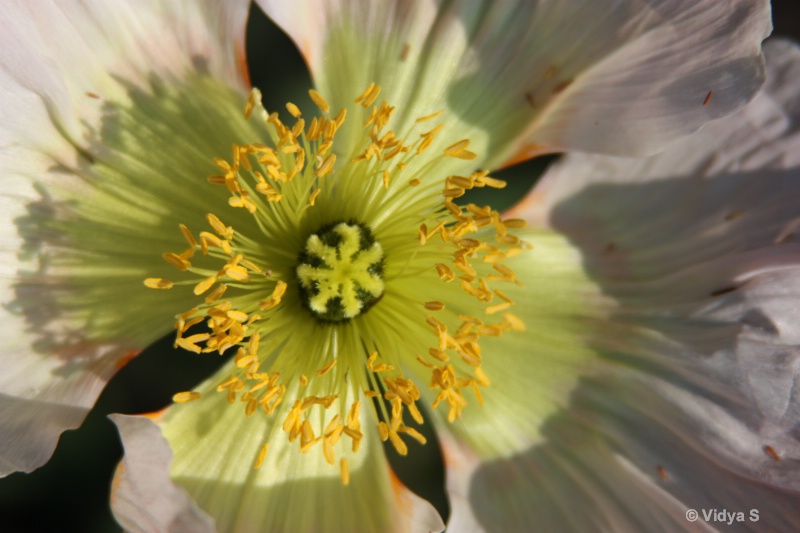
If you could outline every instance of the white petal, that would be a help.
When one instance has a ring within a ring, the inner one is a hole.
[[[620,370],[615,378],[602,377],[576,394],[574,409],[580,416],[597,418],[610,446],[628,462],[688,508],[703,510],[713,509],[744,513],[748,528],[755,530],[792,531],[800,527],[797,456],[797,440],[777,424],[770,414],[753,407],[750,392],[738,383],[728,386],[724,381],[748,370],[730,361],[722,362],[723,354],[715,354],[708,366],[705,361],[688,367],[686,375],[677,377],[666,368],[652,376],[640,371]],[[791,365],[779,364],[780,368],[797,373],[796,361]],[[756,509],[760,515],[758,522],[751,520],[750,511]],[[773,354],[762,348],[762,362]],[[741,352],[737,355],[743,359],[751,354]],[[782,420],[791,426],[790,415]],[[770,386],[780,385],[778,380],[771,381]]]
[[[0,352],[0,475],[38,468],[49,458],[62,431],[78,426],[109,378],[141,349],[168,331],[175,314],[189,308],[188,297],[145,289],[142,280],[164,273],[161,253],[186,247],[177,224],[201,220],[213,203],[225,205],[225,198],[198,192],[194,184],[216,171],[211,158],[229,153],[232,141],[254,137],[241,115],[243,80],[234,60],[242,42],[248,3],[130,3],[4,2],[0,8],[0,90],[5,104],[0,107],[0,165],[5,179],[0,201],[0,297],[4,345]],[[209,75],[226,79],[233,88]]]
[[[48,339],[46,334],[38,335],[24,321],[5,316],[0,330],[5,340],[0,357],[0,416],[0,477],[19,471],[31,472],[49,460],[63,431],[78,428],[104,386],[117,370],[139,352],[124,342],[83,342],[76,336],[72,343],[65,339]],[[9,288],[5,286],[2,295],[8,294]]]
[[[455,2],[444,5],[428,0],[409,2],[352,0],[285,3],[273,0],[259,0],[259,4],[294,39],[309,64],[320,91],[336,106],[348,103],[372,81],[384,86],[381,97],[397,107],[395,129],[401,131],[413,119],[445,108],[450,134],[471,138],[484,166],[494,167],[510,157],[515,160],[550,151],[573,149],[619,154],[641,154],[659,151],[666,143],[742,106],[764,81],[760,43],[771,31],[769,2],[655,2],[621,1],[611,5],[588,2]],[[710,90],[713,98],[703,105]]]
[[[674,232],[681,226],[697,233],[697,224],[703,224],[703,235],[712,236],[726,226],[727,222],[743,223],[754,215],[760,222],[750,220],[747,235],[757,231],[758,239],[766,244],[772,239],[787,239],[793,226],[788,222],[781,233],[772,219],[764,220],[773,214],[771,208],[794,186],[784,170],[800,165],[800,153],[794,148],[798,145],[800,108],[793,90],[800,81],[799,53],[793,44],[772,40],[765,47],[769,69],[766,87],[743,111],[715,122],[656,157],[632,159],[579,154],[571,154],[549,169],[535,188],[510,214],[523,217],[539,226],[558,226],[572,233],[591,226],[582,219],[592,218],[614,226],[603,232],[618,233],[632,227],[631,220],[635,220],[639,236],[629,235],[641,244],[656,229],[674,241],[682,241]],[[579,195],[586,198],[596,195],[606,195],[607,199],[585,202],[576,209]],[[613,217],[600,213],[614,201]],[[789,202],[783,201],[781,209],[788,214]],[[663,199],[682,198],[681,202],[669,203]],[[607,245],[607,241],[596,241],[600,249]],[[749,208],[754,204],[764,206],[758,211]],[[758,195],[759,202],[752,201],[754,193]],[[652,225],[644,231],[642,223]],[[649,246],[659,245],[648,239]],[[690,259],[680,254],[679,260]],[[786,218],[784,214],[772,218]]]
[[[205,72],[234,86],[243,87],[247,76],[244,60],[244,29],[249,6],[245,0],[189,2],[158,1],[143,3],[133,1],[105,2],[101,0],[60,2],[50,1],[34,3],[22,1],[3,2],[0,11],[0,89],[11,96],[12,105],[4,105],[1,117],[5,132],[26,132],[24,140],[37,146],[46,132],[24,123],[31,112],[39,119],[43,109],[73,140],[80,141],[81,121],[95,122],[99,118],[95,98],[119,98],[125,95],[121,81],[143,87],[154,77],[172,77],[180,79],[193,72]],[[41,100],[31,99],[26,93],[35,93]],[[37,126],[50,128],[49,121]]]
[[[678,435],[662,421],[669,418],[675,407],[668,402],[639,407],[654,398],[647,386],[637,389],[629,388],[621,382],[601,391],[596,384],[585,383],[575,394],[569,413],[549,419],[543,426],[546,441],[527,447],[521,445],[517,454],[484,461],[446,433],[441,439],[448,475],[447,484],[452,510],[448,528],[460,532],[517,531],[534,522],[546,531],[605,531],[609,532],[646,531],[717,531],[720,512],[733,513],[734,525],[749,531],[795,531],[800,523],[796,494],[746,478],[719,465],[715,457],[699,452],[689,432]],[[686,517],[690,508],[698,511],[699,519],[691,523]]]
[[[89,411],[88,407],[67,405],[57,401],[49,401],[45,399],[26,400],[12,395],[0,394],[0,424],[4,428],[0,438],[0,477],[19,471],[29,472],[48,461],[56,447],[60,434],[67,429],[78,428]],[[31,425],[31,420],[37,421]]]
[[[149,418],[114,414],[109,416],[118,427],[125,452],[125,456],[119,466],[112,486],[111,503],[114,516],[125,529],[130,532],[211,533],[216,531],[213,520],[197,507],[185,491],[173,483],[169,477],[169,466],[172,460],[172,453],[158,426]]]
[[[452,508],[448,526],[450,530],[467,533],[479,533],[495,531],[521,531],[530,523],[546,531],[582,532],[587,531],[623,532],[634,531],[711,531],[700,523],[693,528],[685,519],[686,507],[670,496],[654,482],[628,465],[621,457],[590,439],[582,445],[574,428],[563,427],[573,435],[557,435],[570,438],[574,444],[568,448],[545,444],[520,450],[518,455],[484,462],[446,433],[441,439],[448,474],[447,486]]]
[[[798,270],[790,276],[753,281],[744,295],[749,301],[718,306],[693,321],[694,330],[666,327],[660,332],[645,325],[629,325],[637,309],[626,308],[605,323],[574,313],[560,314],[572,306],[557,306],[551,296],[552,321],[528,324],[530,332],[516,347],[503,336],[494,344],[484,342],[484,368],[492,380],[481,411],[469,405],[462,419],[439,433],[445,457],[452,512],[448,527],[457,531],[513,531],[533,522],[550,531],[646,531],[706,530],[704,521],[692,525],[684,519],[687,509],[739,512],[753,530],[794,531],[800,523],[800,514],[788,511],[798,506],[798,407],[797,402],[799,366],[797,301],[800,296]],[[569,330],[584,332],[576,347],[556,340]],[[569,291],[557,285],[562,302],[569,301]],[[699,348],[722,343],[726,345],[699,352]],[[597,356],[577,357],[590,348]],[[540,283],[553,286],[553,280],[545,277]],[[585,300],[587,309],[595,306],[591,300]]]
[[[210,158],[228,152],[231,142],[240,137],[227,106],[239,107],[240,101],[205,99],[202,85],[191,85],[190,105],[210,105],[201,119],[162,112],[165,106],[175,112],[174,102],[139,96],[141,107],[133,107],[121,123],[107,122],[103,139],[92,139],[101,157],[91,163],[81,162],[72,167],[44,156],[15,150],[14,156],[1,160],[10,178],[0,198],[4,224],[0,225],[0,295],[3,332],[7,340],[0,352],[0,390],[4,395],[0,453],[0,475],[38,468],[50,456],[61,431],[77,427],[110,377],[145,346],[168,332],[176,314],[191,307],[192,291],[156,291],[143,287],[144,278],[173,276],[173,272],[161,258],[162,253],[187,247],[177,225],[184,221],[196,232],[212,204],[225,205],[225,196],[194,185],[215,171]],[[186,135],[187,131],[204,132],[201,143],[169,143],[170,139]],[[163,168],[171,168],[170,180],[163,180]],[[124,139],[139,139],[134,145]]]
[[[790,89],[800,81],[800,50],[779,40],[765,47],[770,61],[770,80],[766,89],[742,112],[711,125],[658,156],[639,160],[572,154],[547,172],[539,186],[511,212],[538,225],[548,225],[567,235],[582,252],[588,273],[604,282],[607,292],[637,302],[659,300],[659,304],[700,301],[743,285],[755,276],[798,266],[797,238],[800,216],[794,197],[798,194],[800,158],[800,109]]]
[[[547,224],[571,240],[590,279],[608,299],[583,300],[601,314],[590,321],[570,319],[573,328],[584,331],[581,342],[596,354],[595,365],[585,365],[560,410],[551,410],[546,420],[514,390],[548,381],[531,371],[536,361],[549,355],[534,348],[502,351],[507,365],[521,369],[519,381],[482,422],[465,410],[464,429],[454,424],[452,431],[464,439],[461,444],[442,439],[450,465],[448,484],[455,500],[452,525],[465,530],[512,529],[521,522],[553,524],[549,529],[660,530],[721,528],[719,512],[729,512],[742,530],[794,531],[800,527],[798,508],[800,489],[800,405],[797,400],[800,389],[800,247],[797,242],[800,151],[797,102],[792,89],[800,78],[800,51],[793,45],[777,41],[765,47],[770,75],[767,89],[739,114],[714,124],[648,161],[571,154],[545,177],[543,184],[516,211],[536,223]],[[509,420],[524,420],[525,413],[538,417],[538,431],[519,431],[516,448],[507,445],[502,424]],[[699,522],[689,523],[683,515],[689,508],[700,512]],[[551,333],[547,323],[537,333]],[[528,338],[537,338],[535,323]]]
[[[610,52],[584,72],[579,72],[561,100],[554,102],[540,125],[536,125],[527,140],[535,147],[543,145],[566,149],[624,155],[643,155],[659,152],[668,143],[697,129],[710,120],[724,116],[744,105],[760,87],[764,79],[763,59],[760,54],[760,42],[772,32],[769,5],[765,2],[683,2],[665,1],[648,4],[654,11],[643,16],[641,6],[633,10],[637,16],[614,17],[605,28],[615,28],[623,34],[623,43],[614,42],[619,36],[604,39],[594,34],[586,40],[588,47],[600,46],[602,50],[610,48]],[[599,5],[590,12],[582,12],[587,24],[595,17],[603,17],[607,8]]]
[[[388,531],[424,533],[443,530],[444,524],[432,506],[412,493],[393,476],[386,461],[371,418],[363,403],[361,411],[365,436],[357,453],[352,452],[350,439],[344,438],[334,447],[335,465],[329,465],[324,458],[320,443],[304,454],[299,451],[299,442],[290,443],[281,427],[290,405],[268,417],[260,408],[252,417],[245,416],[243,403],[228,404],[225,394],[215,392],[218,378],[201,387],[203,397],[195,401],[171,407],[160,424],[174,454],[170,472],[173,481],[184,488],[201,508],[212,517],[220,531],[295,531],[300,532],[333,531]],[[349,460],[350,484],[343,487],[340,475],[341,458]],[[270,444],[264,460],[257,470],[254,465],[264,443]],[[144,505],[143,496],[136,499],[136,506]],[[134,468],[130,458],[126,469]]]

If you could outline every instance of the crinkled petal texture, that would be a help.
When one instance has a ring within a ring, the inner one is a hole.
[[[569,394],[552,384],[561,382],[555,371],[535,372],[537,361],[554,359],[540,344],[506,345],[502,366],[486,356],[484,367],[490,378],[507,367],[520,368],[516,382],[503,386],[502,407],[482,416],[465,411],[464,424],[456,424],[443,439],[453,511],[450,527],[458,531],[523,531],[532,523],[550,531],[703,531],[714,528],[759,531],[797,531],[800,526],[800,330],[800,243],[797,232],[800,227],[800,107],[794,91],[800,81],[800,49],[780,40],[764,47],[769,71],[767,88],[740,113],[711,125],[656,157],[637,160],[572,154],[555,166],[516,212],[565,236],[581,260],[579,268],[602,295],[579,296],[597,315],[571,322],[582,332],[584,347],[594,352],[594,363],[584,364]],[[537,431],[519,431],[513,448],[504,437],[509,423],[532,413],[525,390],[552,389],[564,405],[538,421]],[[536,337],[558,334],[552,327],[538,331],[531,312],[521,314]],[[575,346],[563,344],[559,360],[574,360]],[[698,510],[697,523],[686,520],[688,509]],[[540,281],[529,275],[525,281],[534,288]],[[536,247],[529,258],[534,273]]]
[[[126,531],[143,533],[159,531],[205,533],[215,532],[213,520],[199,508],[181,488],[174,485],[168,474],[173,454],[156,424],[146,417],[115,414],[110,416],[118,428],[125,450],[125,459],[120,463],[112,488],[112,508],[117,519]]]
[[[589,0],[446,1],[442,0],[384,1],[356,0],[285,2],[278,0],[258,0],[259,5],[294,39],[308,63],[320,92],[337,108],[373,82],[383,86],[382,97],[403,112],[406,123],[444,108],[460,130],[475,144],[486,169],[542,153],[569,149],[624,155],[651,154],[663,149],[664,145],[744,105],[764,81],[760,42],[772,31],[768,1],[626,0],[599,3]]]
[[[162,251],[181,246],[179,239],[167,245],[163,228],[176,228],[180,209],[187,205],[187,183],[196,183],[215,171],[210,157],[227,153],[241,130],[228,116],[240,116],[245,82],[242,64],[244,27],[248,11],[248,2],[9,2],[0,5],[0,124],[0,166],[5,182],[0,198],[3,221],[0,242],[0,294],[4,344],[0,356],[0,475],[37,468],[50,457],[62,430],[77,427],[112,374],[164,330],[186,302],[168,306],[164,297],[142,287],[142,281]],[[162,197],[174,198],[172,206],[163,202]]]
[[[163,431],[163,438],[153,423],[145,419],[116,419],[127,453],[115,482],[112,506],[117,521],[134,531],[165,531],[194,533],[201,517],[212,522],[218,532],[273,532],[366,531],[426,533],[443,530],[444,523],[431,505],[408,490],[391,473],[377,434],[365,408],[361,411],[364,425],[369,427],[359,450],[354,453],[349,447],[337,446],[336,465],[328,465],[320,453],[300,453],[298,443],[283,438],[280,422],[284,417],[243,416],[240,408],[228,404],[225,394],[215,393],[216,381],[201,386],[204,396],[195,402],[172,406],[158,423]],[[349,482],[345,487],[340,473],[342,460],[348,463]],[[155,501],[163,502],[155,510],[149,505]],[[288,413],[288,405],[277,414]],[[269,445],[264,455],[264,443]]]

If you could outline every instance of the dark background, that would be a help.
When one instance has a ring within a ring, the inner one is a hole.
[[[85,533],[120,531],[109,510],[109,488],[113,472],[122,452],[114,425],[105,416],[110,413],[138,413],[156,411],[169,404],[174,393],[190,389],[214,371],[221,364],[218,358],[201,358],[184,351],[172,350],[172,333],[144,352],[114,377],[81,428],[64,434],[52,459],[47,465],[31,474],[14,474],[0,481],[0,533],[78,532]],[[283,104],[289,100],[302,105],[296,95],[305,95],[312,83],[299,55],[288,38],[255,8],[248,27],[247,47],[253,85],[262,88],[267,109],[283,109]],[[429,434],[429,444],[415,449],[408,458],[399,458],[389,449],[397,473],[413,489],[434,503],[446,518],[448,509],[442,486],[443,474],[435,440]],[[494,175],[509,180],[509,189],[483,199],[499,209],[507,207],[533,184],[549,160],[541,159]],[[776,35],[791,36],[800,41],[800,2],[796,0],[773,0],[773,15]]]

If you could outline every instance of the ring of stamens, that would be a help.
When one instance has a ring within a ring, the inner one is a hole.
[[[373,105],[381,89],[373,83],[355,102],[366,109],[372,106],[364,125],[364,149],[345,163],[349,176],[374,181],[401,206],[423,196],[437,198],[438,206],[428,205],[420,212],[406,212],[405,219],[425,220],[404,237],[409,254],[426,258],[427,266],[450,292],[465,293],[477,312],[466,315],[447,310],[448,301],[433,301],[411,291],[401,296],[415,298],[403,335],[434,334],[427,354],[409,353],[409,361],[387,354],[376,339],[361,338],[359,349],[369,352],[348,360],[346,355],[333,353],[309,354],[309,358],[272,360],[269,373],[260,369],[269,351],[260,340],[275,332],[281,316],[304,307],[319,321],[333,323],[331,330],[350,327],[349,320],[363,314],[385,296],[384,250],[368,226],[343,217],[310,233],[299,250],[293,250],[294,265],[283,268],[270,263],[270,252],[252,236],[235,230],[210,213],[206,218],[214,233],[202,231],[198,240],[184,224],[180,228],[189,247],[180,253],[164,253],[164,259],[180,271],[191,273],[191,279],[176,281],[148,277],[144,285],[157,290],[189,285],[195,295],[205,297],[198,306],[178,316],[176,346],[198,353],[236,349],[233,373],[216,387],[232,403],[242,402],[247,417],[259,411],[271,417],[283,403],[286,414],[281,426],[290,442],[298,441],[303,454],[319,444],[329,465],[335,462],[334,447],[346,436],[356,452],[363,437],[359,417],[361,401],[349,393],[355,384],[366,398],[379,398],[373,412],[380,438],[404,456],[408,450],[401,433],[424,444],[424,436],[405,424],[405,412],[419,425],[424,421],[416,403],[422,397],[416,383],[403,373],[403,366],[418,364],[431,373],[429,387],[436,395],[431,407],[446,403],[450,422],[458,418],[467,403],[465,390],[472,390],[478,403],[483,404],[480,389],[491,384],[481,366],[480,338],[525,329],[522,321],[507,310],[515,303],[492,283],[519,283],[513,271],[502,262],[530,247],[512,233],[525,222],[515,219],[503,219],[497,211],[471,204],[463,207],[454,203],[468,188],[505,186],[482,170],[467,176],[449,176],[438,182],[427,178],[443,158],[474,159],[467,140],[458,141],[433,156],[426,152],[427,163],[409,177],[410,161],[429,149],[444,125],[439,124],[408,144],[411,131],[399,136],[386,129],[394,109],[385,102]],[[214,159],[222,173],[208,180],[228,189],[230,206],[251,212],[264,235],[273,231],[270,218],[280,209],[298,218],[326,202],[336,202],[337,189],[330,181],[340,176],[332,150],[334,137],[346,118],[344,109],[331,119],[329,104],[314,90],[309,94],[322,112],[307,125],[296,105],[286,105],[296,122],[291,128],[283,124],[276,113],[266,113],[254,88],[245,109],[246,118],[256,111],[267,125],[274,146],[257,143],[233,146],[233,160]],[[220,269],[201,268],[195,254],[224,263]],[[175,394],[174,402],[196,401],[202,394],[192,391]],[[494,244],[478,239],[476,233],[495,230]],[[341,480],[346,484],[349,479],[347,458],[340,461]],[[191,333],[188,328],[205,321],[209,332]],[[320,409],[335,413],[317,428]],[[439,112],[417,119],[413,127],[440,117]],[[267,453],[266,443],[253,464],[260,468]],[[503,317],[490,323],[478,317],[480,309],[486,315]],[[291,306],[292,294],[299,294],[300,305]],[[241,293],[260,295],[253,299],[242,298]],[[284,242],[272,233],[273,244]],[[440,195],[432,188],[443,185]],[[438,237],[436,246],[425,245]]]

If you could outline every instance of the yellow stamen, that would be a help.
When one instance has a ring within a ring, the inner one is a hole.
[[[333,172],[333,167],[335,163],[336,159],[336,154],[329,154],[323,161],[318,168],[316,172],[316,176],[324,176]]]
[[[261,106],[261,94],[259,90],[254,87],[249,94],[245,108],[244,113],[245,118],[249,119],[254,108]]]
[[[312,192],[312,193],[309,197],[309,198],[308,202],[309,206],[314,206],[317,196],[321,193],[321,189],[317,189]]]
[[[511,228],[520,229],[526,227],[527,223],[524,219],[507,219],[502,221],[506,228]]]
[[[194,248],[197,244],[194,238],[191,233],[188,229],[184,224],[180,224],[179,227],[185,239],[190,247]]]
[[[395,449],[399,455],[404,456],[408,454],[408,449],[406,445],[402,440],[396,431],[392,430],[388,430],[388,436],[390,441]]]
[[[348,461],[345,457],[340,460],[340,476],[342,485],[346,486],[349,485],[350,480],[349,465]]]
[[[291,115],[296,118],[298,118],[302,115],[298,107],[294,104],[290,102],[286,104],[286,108]]]
[[[174,285],[174,283],[168,280],[161,278],[147,278],[144,282],[145,286],[149,288],[158,289],[171,289]]]
[[[206,216],[207,220],[216,233],[221,237],[227,239],[233,238],[234,233],[232,228],[225,226],[217,216],[213,214],[209,213]]]
[[[323,113],[327,113],[330,111],[330,107],[326,100],[315,90],[311,89],[308,93],[311,99],[314,103]]]
[[[493,188],[501,189],[506,187],[506,182],[502,180],[497,179],[486,176],[482,176],[477,178],[477,183]]]
[[[381,440],[385,442],[389,437],[389,429],[385,422],[381,421],[378,425],[379,436]]]
[[[402,430],[411,437],[418,441],[419,443],[423,445],[427,443],[427,439],[415,429],[410,427],[406,427]]]
[[[182,257],[177,254],[173,253],[164,253],[162,256],[164,260],[174,266],[181,271],[185,271],[191,267],[191,263]]]
[[[477,158],[477,154],[471,152],[466,149],[470,145],[470,141],[468,139],[464,139],[450,146],[444,150],[444,155],[448,157],[452,157],[467,160],[473,160]]]
[[[205,301],[206,305],[210,305],[221,298],[229,287],[225,284],[220,284],[209,294],[206,296]]]
[[[196,400],[201,398],[201,393],[193,391],[189,391],[185,392],[176,393],[172,398],[173,402],[178,403],[185,403]]]
[[[202,349],[201,347],[197,345],[192,343],[186,339],[182,338],[178,338],[175,343],[176,347],[180,347],[185,350],[190,351],[196,353],[201,353]]]
[[[254,469],[259,469],[262,465],[266,457],[268,450],[269,444],[264,444],[261,449],[254,464]]]
[[[373,85],[372,89],[364,98],[360,103],[364,108],[368,107],[374,103],[381,91],[381,86]]]
[[[242,266],[237,265],[233,265],[224,269],[224,274],[233,279],[239,281],[245,281],[249,280],[249,274],[246,269]]]
[[[494,314],[498,312],[506,310],[510,308],[512,304],[509,302],[504,302],[504,303],[491,306],[484,311],[488,314]]]
[[[272,296],[274,298],[281,298],[285,293],[288,287],[287,283],[283,281],[278,281],[273,291]]]
[[[505,320],[510,326],[512,330],[519,331],[525,331],[525,326],[524,322],[514,315],[510,313],[503,314]]]
[[[329,363],[319,370],[317,372],[317,376],[321,377],[325,375],[327,373],[336,365],[337,361],[335,358],[334,360]]]
[[[363,102],[366,98],[370,96],[375,89],[376,85],[373,81],[362,94],[354,100],[354,103],[359,104]],[[363,106],[368,108],[369,104]]]
[[[440,110],[436,112],[416,119],[416,122],[422,122],[431,120],[440,116],[444,113],[444,110]]]

